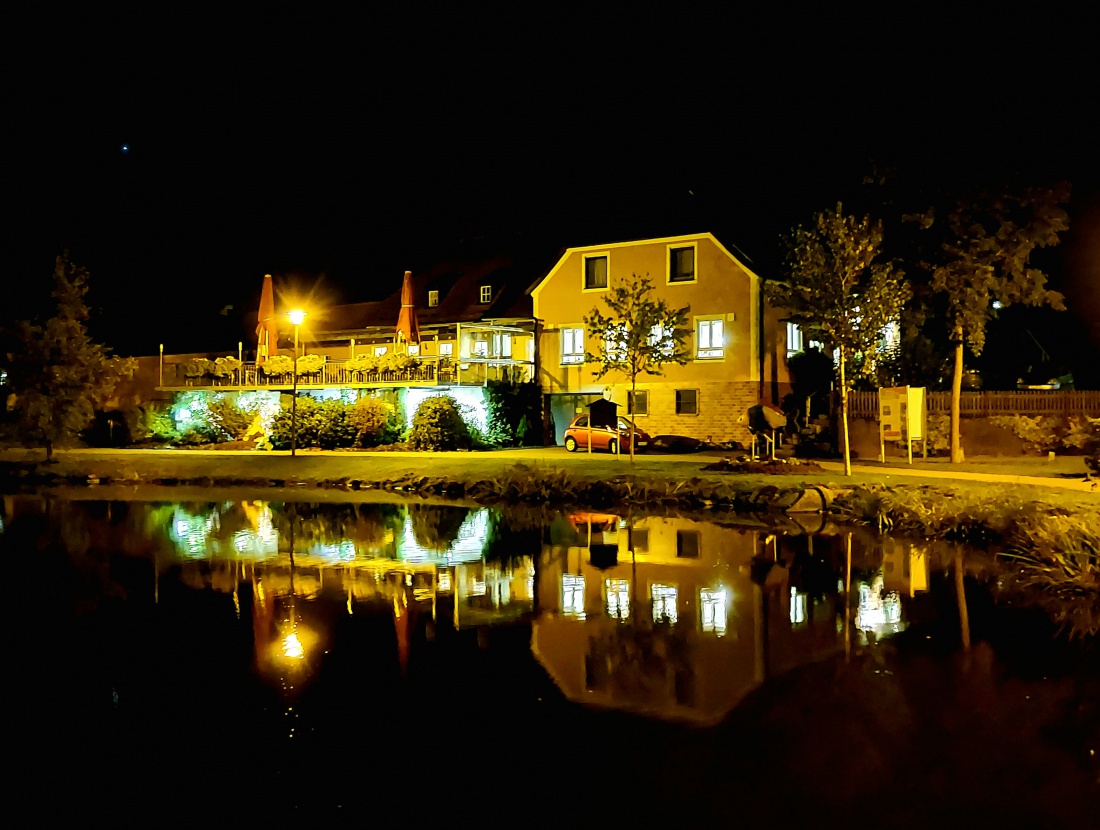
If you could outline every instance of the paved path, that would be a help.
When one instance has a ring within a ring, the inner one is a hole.
[[[884,474],[933,479],[943,482],[960,481],[985,481],[994,483],[1030,485],[1096,493],[1100,498],[1100,478],[1085,482],[1083,471],[1079,477],[1053,476],[1035,476],[1014,474],[977,472],[918,466],[893,466],[877,465],[873,466],[852,464],[852,473],[880,475]],[[843,462],[817,461],[827,471],[843,473]]]

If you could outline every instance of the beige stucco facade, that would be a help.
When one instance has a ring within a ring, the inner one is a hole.
[[[667,365],[660,376],[643,375],[638,378],[638,391],[646,393],[646,413],[638,413],[638,425],[651,434],[678,434],[716,441],[747,441],[749,434],[739,420],[745,409],[763,399],[777,402],[789,388],[780,313],[764,307],[760,278],[709,233],[691,235],[568,249],[533,292],[534,316],[540,321],[539,378],[544,393],[549,396],[558,438],[570,417],[596,395],[609,394],[625,414],[630,380],[614,372],[597,381],[592,368],[579,361],[582,351],[596,352],[600,346],[590,341],[583,319],[596,307],[607,313],[600,300],[618,281],[648,274],[655,287],[655,295],[675,308],[688,307],[692,358],[686,365]],[[605,259],[594,272],[588,260]],[[691,263],[676,271],[681,257]]]

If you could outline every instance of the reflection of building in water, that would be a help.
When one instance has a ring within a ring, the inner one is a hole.
[[[241,580],[262,579],[270,597],[290,594],[290,547],[294,546],[295,594],[310,599],[324,592],[345,595],[348,612],[352,614],[356,602],[383,601],[389,604],[408,587],[414,602],[429,602],[434,615],[440,602],[447,606],[443,612],[458,625],[483,624],[521,616],[532,609],[534,565],[530,556],[504,564],[484,561],[484,552],[489,539],[488,510],[417,504],[415,514],[392,505],[360,505],[349,517],[346,506],[306,505],[274,512],[269,504],[259,501],[212,504],[201,510],[175,505],[168,531],[183,565],[180,579],[194,587],[207,587],[232,592]],[[371,509],[391,511],[384,516],[368,514]]]
[[[561,521],[549,530],[550,541],[538,573],[538,613],[533,630],[533,651],[567,697],[587,703],[701,722],[719,721],[747,693],[771,673],[835,652],[838,642],[835,600],[827,600],[812,615],[803,596],[798,625],[793,625],[792,591],[787,583],[777,592],[750,579],[752,557],[779,555],[774,539],[757,530],[743,530],[677,518],[643,518],[631,524],[602,514],[574,514],[571,526]]]

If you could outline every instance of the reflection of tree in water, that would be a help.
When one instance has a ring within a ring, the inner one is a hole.
[[[445,505],[423,504],[412,504],[407,508],[415,541],[425,550],[444,553],[451,549],[459,536],[460,529],[470,513],[469,508]]]
[[[484,553],[486,560],[499,563],[500,567],[513,567],[527,559],[535,560],[542,553],[542,524],[522,515],[516,516],[491,508],[487,511],[488,521],[487,535]]]
[[[278,504],[272,503],[272,524],[282,540],[289,539],[292,525],[295,545],[303,550],[313,545],[333,545],[349,541],[366,548],[376,548],[385,543],[388,535],[401,525],[401,513],[397,505],[383,504],[314,504],[308,503]]]
[[[585,662],[587,688],[636,704],[651,705],[673,702],[682,705],[693,705],[695,695],[695,679],[691,663],[690,622],[682,618],[676,624],[643,622],[616,623],[591,638]]]

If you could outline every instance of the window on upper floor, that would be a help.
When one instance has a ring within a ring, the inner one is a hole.
[[[672,624],[676,623],[678,616],[677,602],[678,590],[676,585],[655,583],[651,585],[652,617],[654,622],[664,621]]]
[[[608,332],[609,336],[604,339],[604,348],[609,360],[626,361],[627,346],[626,342],[627,336],[627,332],[625,324],[619,324],[610,328]]]
[[[585,344],[584,329],[579,327],[569,327],[561,329],[561,337],[562,349],[561,360],[562,364],[575,364],[584,362]]]
[[[795,354],[806,349],[815,348],[823,350],[823,344],[820,340],[807,339],[801,325],[796,323],[788,322],[786,325],[786,341],[787,357],[790,358]]]
[[[700,554],[700,533],[697,531],[677,531],[677,546],[676,555],[680,558],[698,558]]]
[[[723,322],[722,318],[700,319],[696,318],[696,359],[716,359],[724,357],[724,345]]]
[[[720,637],[725,635],[727,627],[727,591],[720,586],[708,589],[700,589],[699,595],[700,621],[702,631],[715,634]]]
[[[629,581],[624,579],[606,579],[604,584],[606,603],[606,612],[609,617],[625,620],[629,617],[630,606]]]
[[[439,345],[439,356],[453,356],[454,346],[453,342],[441,342]]]
[[[387,353],[387,346],[375,346],[373,349],[374,355],[377,357],[381,357]]]
[[[472,344],[472,352],[473,356],[483,358],[488,356],[489,350],[489,345],[487,340],[474,340]]]
[[[494,356],[505,358],[512,358],[512,335],[504,333],[493,333],[494,351]]]
[[[428,307],[437,307],[439,304],[439,290],[428,290]]]
[[[698,415],[698,390],[694,389],[682,389],[675,391],[675,408],[676,414],[687,415]]]
[[[482,285],[480,288],[480,302],[483,304],[487,304],[491,302],[492,298],[492,285]]]
[[[628,392],[627,397],[627,411],[629,415],[648,415],[648,398],[649,394],[648,390],[640,390],[635,392]]]
[[[648,528],[631,527],[629,531],[629,549],[638,552],[648,552],[648,548],[649,532]]]
[[[674,245],[668,247],[668,272],[667,279],[669,283],[695,282],[696,278],[696,247],[693,243],[689,245]]]
[[[608,272],[609,256],[604,254],[583,255],[583,290],[602,290],[608,288]]]
[[[411,343],[407,345],[407,354],[410,356],[418,356],[420,353],[420,345]]]

